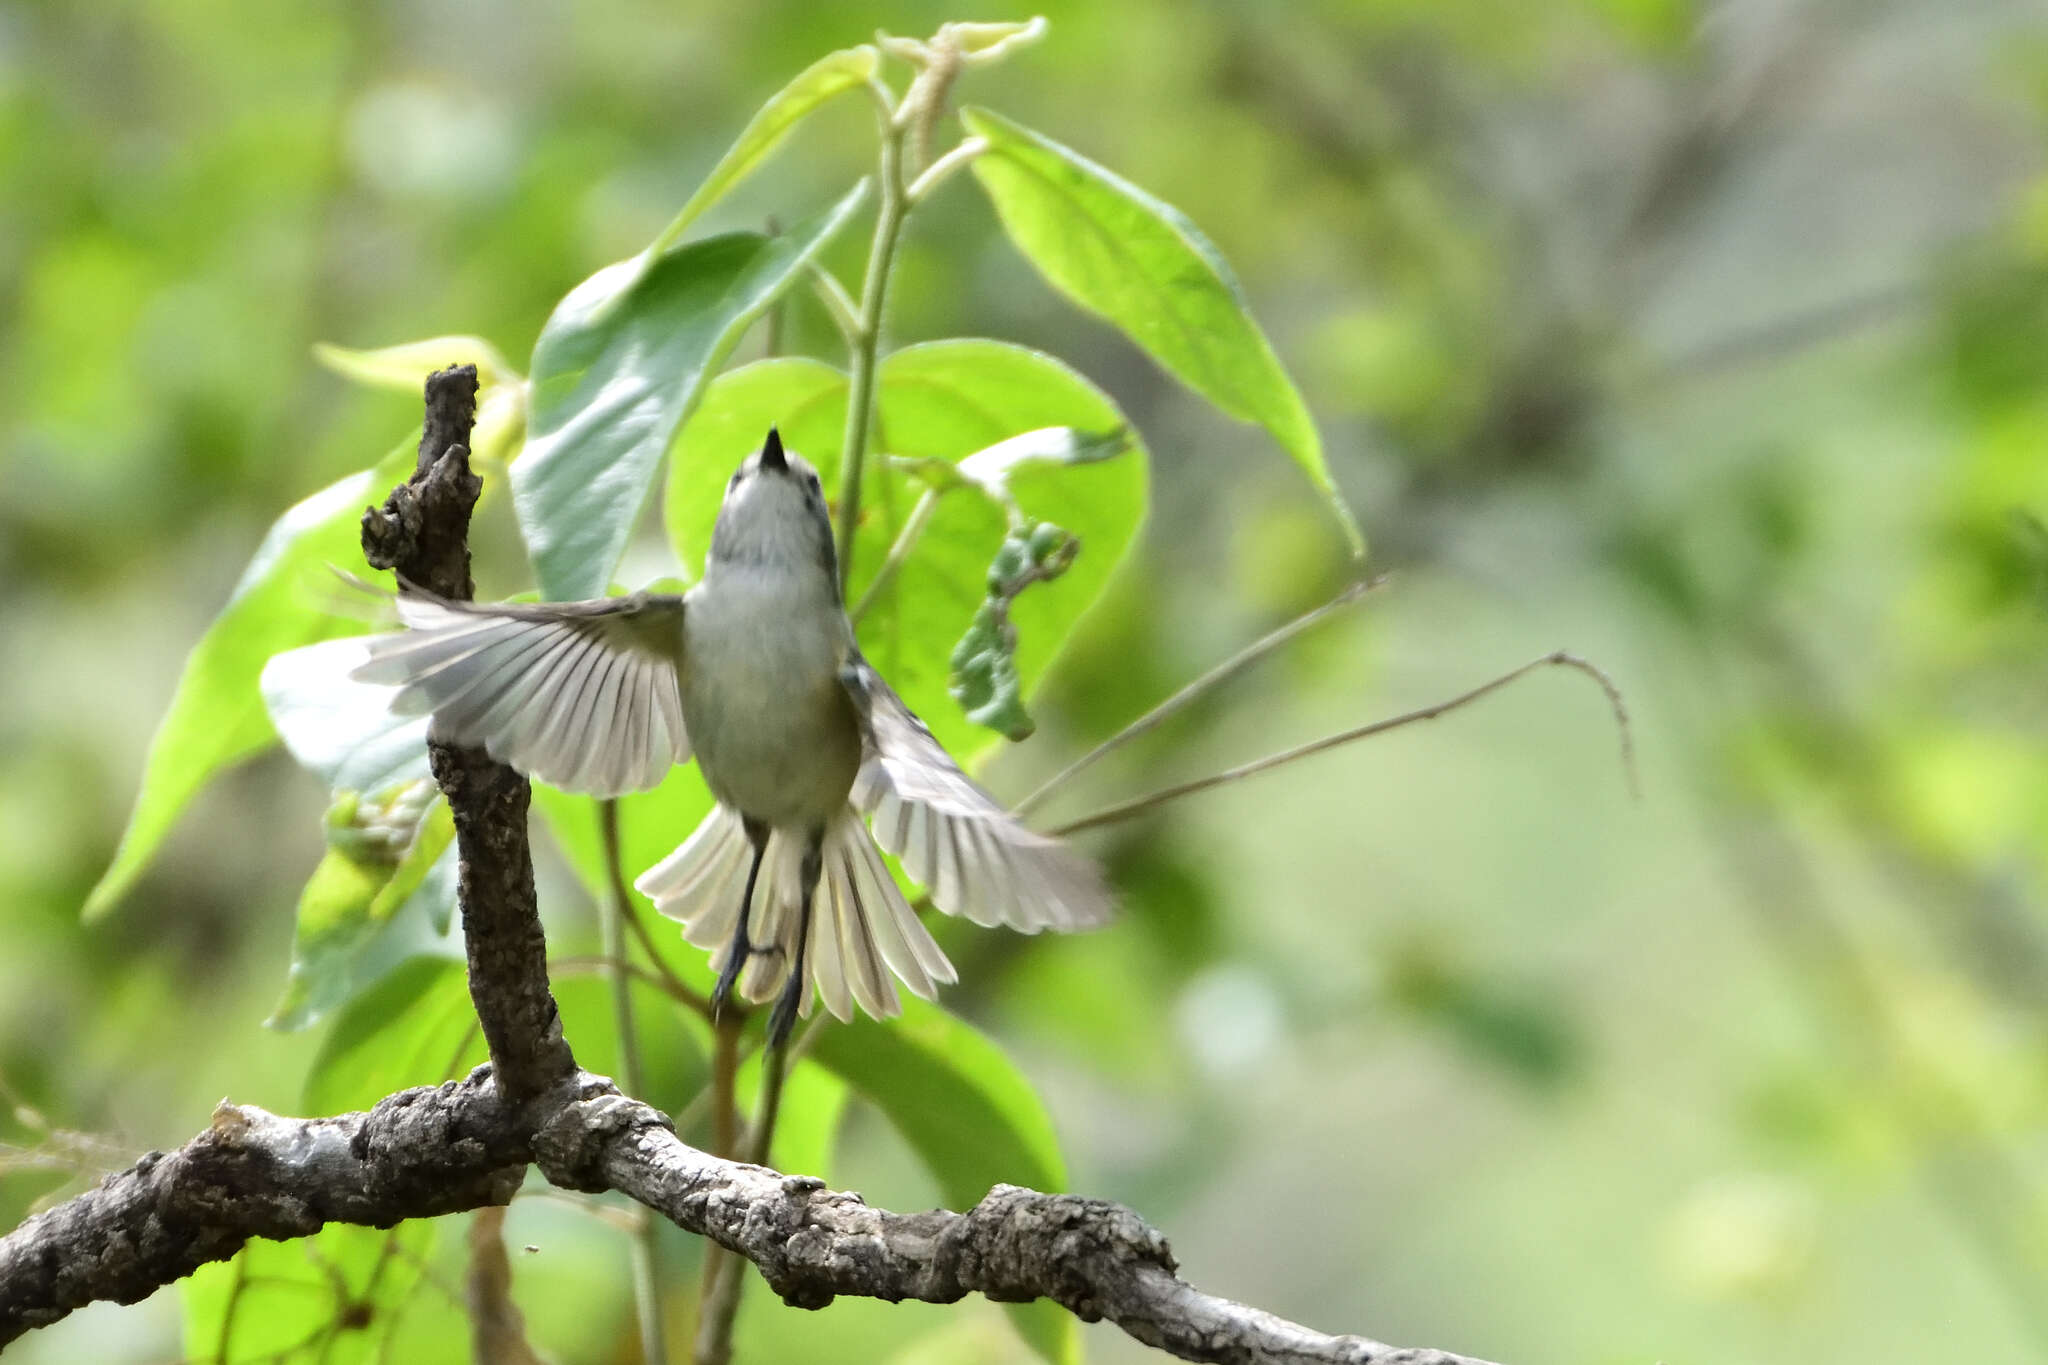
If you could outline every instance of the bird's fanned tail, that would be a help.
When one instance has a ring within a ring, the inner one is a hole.
[[[892,1017],[901,1011],[896,979],[922,998],[935,999],[938,986],[956,981],[955,970],[898,888],[857,811],[848,805],[826,827],[805,966],[827,1010],[846,1021],[856,1005],[874,1017]],[[753,854],[739,814],[718,805],[679,849],[639,877],[635,886],[665,915],[681,922],[685,941],[712,951],[712,970],[724,970]],[[756,886],[748,934],[756,952],[739,975],[738,994],[749,1001],[764,1002],[778,995],[794,958],[800,914],[802,836],[778,829],[771,832]],[[806,986],[801,1012],[809,1015],[812,995]]]

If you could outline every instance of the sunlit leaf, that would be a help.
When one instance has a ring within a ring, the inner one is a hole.
[[[875,73],[878,55],[874,47],[863,45],[827,54],[788,83],[761,107],[740,135],[663,232],[657,250],[674,243],[690,223],[759,167],[806,116],[840,93],[865,84]]]
[[[388,1231],[333,1223],[313,1237],[284,1243],[253,1238],[233,1260],[205,1265],[180,1285],[185,1317],[185,1359],[231,1365],[353,1365],[375,1359],[396,1325],[400,1308],[421,1286],[421,1267],[435,1240],[435,1223],[414,1219]]]
[[[543,597],[554,599],[588,598],[604,591],[669,441],[744,330],[800,276],[807,262],[851,219],[867,192],[864,180],[826,212],[772,239],[745,232],[716,237],[671,251],[643,270],[640,258],[610,266],[579,285],[559,304],[536,345],[532,366],[530,424],[526,447],[511,467],[515,502]]]
[[[1300,394],[1252,316],[1238,282],[1220,253],[1184,215],[1072,150],[985,109],[966,109],[961,118],[971,132],[988,140],[991,147],[971,164],[1011,239],[1055,287],[1080,306],[1115,324],[1160,364],[1227,414],[1265,426],[1332,504],[1354,553],[1363,554],[1363,536],[1330,477],[1319,434]]]
[[[138,799],[113,861],[87,899],[83,914],[89,920],[110,911],[141,875],[186,806],[218,772],[268,747],[276,739],[259,691],[259,675],[273,655],[300,645],[360,631],[360,624],[332,614],[333,581],[325,566],[357,560],[360,513],[414,467],[417,433],[374,468],[343,479],[293,507],[273,524],[224,608],[189,656],[171,706],[153,738]]]
[[[323,342],[314,345],[315,358],[333,372],[364,385],[419,394],[428,375],[457,364],[475,364],[480,391],[520,379],[492,344],[478,337],[450,335],[374,349],[354,349]]]
[[[822,1030],[812,1055],[883,1113],[933,1175],[948,1206],[963,1210],[978,1202],[994,1184],[1007,1182],[1045,1191],[1063,1190],[1067,1173],[1051,1121],[1030,1082],[992,1040],[937,1007],[911,997],[900,1019],[885,1024],[862,1016],[849,1025]],[[1074,1318],[1055,1304],[1005,1305],[1020,1332],[1048,1361],[1065,1362],[1079,1358],[1079,1335]]]

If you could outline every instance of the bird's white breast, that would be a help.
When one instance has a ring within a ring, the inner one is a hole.
[[[861,757],[858,728],[838,675],[852,642],[845,616],[823,575],[789,573],[750,564],[715,567],[690,595],[684,619],[685,655],[680,688],[685,722],[699,764],[714,795],[743,814],[776,826],[808,828],[822,824],[844,805]]]

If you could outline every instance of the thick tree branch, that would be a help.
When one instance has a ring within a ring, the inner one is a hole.
[[[1180,1280],[1164,1237],[1125,1207],[1097,1200],[998,1186],[971,1211],[893,1214],[806,1177],[715,1156],[682,1144],[667,1116],[575,1066],[550,990],[526,833],[529,790],[523,777],[479,752],[429,741],[431,764],[454,813],[462,865],[459,885],[472,997],[493,1059],[462,1082],[398,1092],[367,1113],[294,1120],[223,1102],[208,1129],[170,1155],[155,1153],[0,1238],[0,1347],[97,1299],[131,1303],[258,1238],[309,1237],[331,1221],[377,1226],[506,1203],[531,1163],[562,1188],[621,1192],[750,1261],[791,1306],[820,1308],[839,1295],[950,1303],[974,1291],[1001,1302],[1051,1298],[1088,1322],[1108,1318],[1137,1339],[1191,1361],[1296,1365],[1485,1365],[1447,1352],[1393,1348],[1359,1337],[1332,1337],[1197,1290]],[[477,377],[467,365],[431,376],[417,472],[362,521],[368,560],[448,597],[471,597],[465,537],[479,483],[466,464]]]
[[[464,1082],[400,1092],[368,1112],[329,1119],[282,1119],[255,1108],[223,1105],[208,1130],[170,1156],[155,1155],[0,1239],[0,1345],[98,1298],[130,1303],[212,1261],[228,1258],[249,1238],[309,1236],[330,1220],[379,1225],[506,1202],[530,1160],[557,1186],[588,1191],[617,1190],[756,1264],[772,1289],[794,1307],[821,1308],[840,1295],[949,1303],[975,1292],[997,1301],[1055,1300],[1086,1321],[1109,1319],[1137,1339],[1190,1361],[1300,1365],[1485,1365],[1447,1352],[1396,1348],[1356,1336],[1328,1336],[1256,1309],[1202,1293],[1178,1278],[1166,1239],[1128,1208],[1100,1200],[999,1186],[968,1212],[890,1213],[815,1179],[714,1156],[680,1142],[665,1115],[588,1072],[511,1112],[482,1067]]]

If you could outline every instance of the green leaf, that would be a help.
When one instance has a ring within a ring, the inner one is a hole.
[[[1078,556],[1061,578],[1020,595],[1011,605],[1018,696],[1027,700],[1133,543],[1147,503],[1146,451],[1132,435],[1127,454],[1100,459],[1111,438],[1075,434],[1128,432],[1128,422],[1108,397],[1061,362],[1025,348],[988,340],[952,340],[907,347],[887,357],[878,374],[879,449],[888,455],[961,465],[959,481],[935,477],[929,465],[906,468],[879,454],[868,459],[851,600],[860,604],[924,488],[945,485],[902,567],[858,622],[864,651],[956,757],[966,763],[995,738],[966,718],[949,693],[950,655],[984,602],[988,567],[1010,530],[1011,512],[1003,503],[965,484],[995,482],[1024,518],[1054,521],[1078,541]],[[666,521],[678,553],[694,573],[700,568],[726,478],[772,424],[780,423],[787,445],[816,463],[828,489],[836,486],[846,398],[846,377],[815,360],[777,359],[745,366],[718,377],[677,441],[668,490]]]
[[[112,863],[88,896],[82,917],[92,921],[112,909],[142,874],[186,806],[218,772],[269,747],[276,737],[264,709],[257,682],[266,662],[281,650],[361,630],[358,623],[329,614],[323,603],[334,595],[326,564],[352,562],[358,555],[359,515],[414,467],[416,433],[374,468],[348,477],[297,504],[273,524],[224,608],[189,656],[171,705],[152,741],[137,801]]]
[[[343,792],[329,812],[328,850],[305,887],[298,906],[291,967],[285,990],[267,1025],[292,1032],[309,1026],[380,978],[393,964],[430,940],[425,928],[445,934],[452,916],[457,868],[451,849],[454,837],[452,816],[430,782],[423,779],[393,789],[374,800]],[[398,924],[401,909],[413,923]],[[387,927],[409,932],[389,935]]]
[[[184,1358],[228,1365],[352,1365],[376,1359],[398,1322],[400,1309],[422,1285],[422,1268],[437,1234],[433,1222],[415,1219],[388,1231],[333,1223],[313,1237],[287,1242],[252,1239],[233,1260],[205,1265],[180,1285],[184,1309]]]
[[[933,1005],[909,997],[901,1019],[885,1024],[861,1016],[848,1025],[820,1031],[812,1058],[841,1077],[885,1115],[933,1175],[948,1206],[963,1210],[977,1203],[996,1182],[1055,1192],[1064,1188],[1067,1171],[1050,1119],[1030,1082],[992,1040]],[[1071,1315],[1054,1303],[1005,1305],[1020,1333],[1047,1361],[1064,1362],[1079,1359],[1079,1331]]]
[[[1364,538],[1328,473],[1318,431],[1300,394],[1250,313],[1240,286],[1220,253],[1183,214],[1072,150],[988,110],[969,108],[960,114],[967,129],[991,144],[971,165],[1014,244],[1054,286],[1081,307],[1110,321],[1173,374],[1228,415],[1264,425],[1328,499],[1356,556],[1364,553]]]
[[[506,382],[518,382],[520,378],[491,343],[475,336],[450,335],[374,349],[353,349],[323,342],[314,344],[314,357],[332,372],[369,387],[399,390],[418,396],[428,375],[454,365],[469,363],[477,367],[480,392]]]
[[[864,180],[826,212],[774,239],[741,232],[690,244],[645,264],[642,257],[609,267],[579,285],[558,305],[536,344],[532,366],[530,428],[525,448],[511,467],[515,503],[544,598],[587,598],[605,590],[661,458],[675,433],[745,329],[801,275],[808,261],[849,221],[867,193]]]
[[[394,1091],[460,1077],[486,1057],[468,992],[464,964],[444,956],[414,956],[339,1011],[314,1060],[305,1085],[304,1102],[309,1112],[327,1114],[364,1110]]]
[[[662,233],[652,250],[657,255],[678,240],[689,224],[754,171],[779,147],[795,126],[818,107],[844,91],[865,84],[876,72],[878,53],[872,46],[863,45],[830,53],[799,74],[760,108],[733,144]]]

